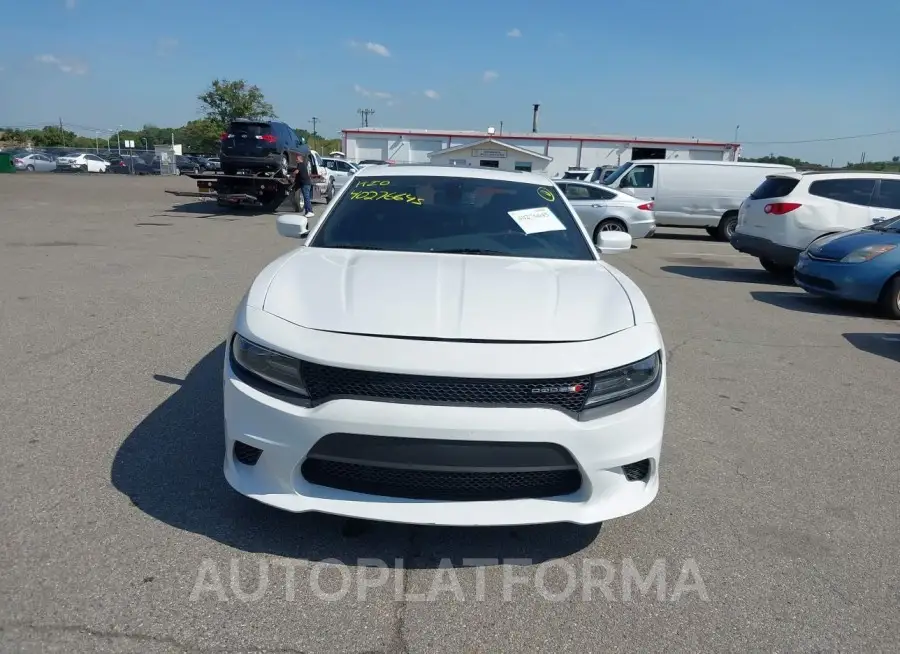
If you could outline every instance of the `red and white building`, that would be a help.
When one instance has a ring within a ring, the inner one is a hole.
[[[728,161],[737,159],[740,144],[696,139],[676,139],[597,135],[564,134],[535,132],[523,133],[497,133],[493,130],[477,131],[425,130],[372,128],[343,129],[343,150],[348,159],[356,161],[368,159],[388,160],[398,163],[420,163],[437,162],[471,166],[487,166],[510,170],[514,169],[540,171],[553,176],[573,167],[588,168],[620,164],[630,160],[652,158]]]

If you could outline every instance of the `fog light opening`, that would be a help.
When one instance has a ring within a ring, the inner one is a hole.
[[[622,466],[623,473],[628,481],[645,481],[650,473],[651,467],[651,463],[650,459],[644,459],[633,463]]]
[[[252,466],[257,463],[263,451],[261,449],[251,446],[239,441],[235,441],[233,448],[233,455],[235,460],[245,465]]]

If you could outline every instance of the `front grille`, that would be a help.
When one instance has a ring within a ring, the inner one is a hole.
[[[526,380],[492,379],[475,379],[373,372],[325,366],[303,361],[301,365],[301,374],[313,404],[339,398],[366,398],[376,400],[438,405],[473,406],[547,406],[570,412],[579,412],[591,390],[592,379],[589,375],[577,378]]]
[[[835,284],[830,280],[799,272],[795,272],[795,276],[796,280],[804,284],[826,290],[835,290]]]
[[[309,458],[302,464],[301,471],[306,480],[314,484],[347,491],[398,498],[450,501],[486,501],[543,498],[567,495],[575,492],[581,487],[581,475],[577,469],[532,471],[486,472],[421,470],[375,466]]]

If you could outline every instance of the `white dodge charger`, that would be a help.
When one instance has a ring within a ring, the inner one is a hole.
[[[662,337],[645,296],[627,276],[604,262],[599,255],[631,249],[630,235],[604,231],[598,252],[569,203],[547,179],[528,173],[432,166],[378,167],[363,169],[345,186],[310,234],[304,217],[288,214],[277,218],[279,233],[308,241],[265,267],[240,303],[229,335],[224,369],[225,477],[239,493],[292,512],[316,511],[350,517],[408,523],[454,525],[505,525],[562,522],[593,524],[637,511],[656,497],[666,404],[665,361]]]

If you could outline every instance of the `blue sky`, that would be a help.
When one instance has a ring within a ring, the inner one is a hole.
[[[57,121],[98,129],[137,128],[143,124],[176,125],[198,116],[197,95],[215,78],[244,79],[261,87],[279,115],[294,126],[310,129],[310,117],[320,117],[319,132],[330,136],[359,124],[358,107],[375,108],[370,126],[446,129],[481,129],[504,122],[504,131],[530,131],[532,102],[541,102],[541,131],[733,140],[736,125],[747,155],[786,154],[824,163],[890,158],[900,154],[900,133],[812,143],[782,143],[900,130],[900,76],[894,63],[900,12],[899,0],[646,0],[634,2],[602,0],[554,5],[533,0],[312,0],[217,0],[18,0],[4,3],[4,37],[0,42],[0,125],[28,126]]]

